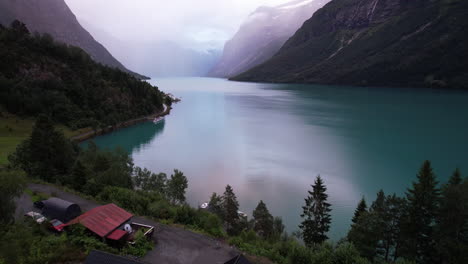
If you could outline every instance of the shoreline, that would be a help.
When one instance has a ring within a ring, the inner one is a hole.
[[[70,140],[79,143],[93,138],[102,135],[110,133],[117,130],[135,125],[139,123],[146,122],[152,120],[156,118],[165,116],[170,114],[172,107],[165,104],[162,105],[166,108],[162,112],[156,113],[151,115],[138,118],[129,120],[113,125],[95,130],[89,131],[76,136],[71,137]]]

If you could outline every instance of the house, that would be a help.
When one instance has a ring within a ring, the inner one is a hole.
[[[84,263],[87,264],[141,264],[143,263],[132,259],[116,255],[100,251],[94,250],[90,252]]]
[[[242,255],[238,255],[228,261],[223,264],[250,264],[252,263],[248,261],[247,258],[246,258]]]
[[[94,208],[86,212],[67,223],[66,226],[77,224],[81,224],[88,230],[110,244],[119,245],[119,242],[132,241],[135,235],[138,230],[143,230],[144,235],[149,238],[151,238],[155,228],[152,226],[136,223],[131,221],[133,216],[132,214],[114,204],[108,204]]]
[[[56,219],[64,223],[65,223],[75,218],[81,214],[81,209],[79,205],[57,198],[53,197],[46,200],[42,201],[42,214],[46,217],[51,220]]]
[[[90,210],[77,217],[66,224],[67,226],[75,224],[80,224],[96,235],[104,240],[113,240],[118,241],[125,238],[129,233],[125,230],[126,225],[130,226],[130,221],[133,216],[132,214],[128,212],[114,204],[108,204],[101,206],[97,207]]]

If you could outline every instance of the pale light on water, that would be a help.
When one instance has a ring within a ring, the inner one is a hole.
[[[304,198],[318,173],[322,176],[328,188],[329,198],[333,206],[333,223],[330,235],[334,240],[343,237],[349,227],[351,217],[359,199],[364,195],[369,202],[382,187],[386,193],[396,193],[402,195],[414,179],[419,167],[425,159],[431,160],[440,181],[445,181],[456,167],[467,171],[466,161],[468,146],[468,125],[465,120],[468,115],[468,93],[460,91],[445,91],[425,89],[397,89],[242,83],[210,78],[182,78],[178,79],[162,79],[150,81],[165,91],[182,98],[163,122],[156,124],[150,122],[141,124],[96,138],[95,142],[101,147],[122,147],[130,152],[136,165],[157,172],[171,173],[174,168],[182,170],[189,179],[188,202],[194,207],[208,200],[212,192],[222,193],[227,183],[233,186],[242,210],[250,215],[260,199],[264,200],[273,215],[282,216],[289,232],[297,229]]]

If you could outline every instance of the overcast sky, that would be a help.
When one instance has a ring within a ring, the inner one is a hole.
[[[291,1],[293,0],[65,0],[83,25],[93,34],[93,31],[100,31],[100,37],[106,34],[126,42],[152,42],[156,40],[170,40],[185,46],[190,46],[199,50],[215,48],[222,49],[224,42],[232,36],[246,17],[258,7],[262,5],[273,6]]]

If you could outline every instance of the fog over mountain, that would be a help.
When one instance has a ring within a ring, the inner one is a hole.
[[[213,67],[220,56],[226,41],[232,37],[241,24],[251,12],[260,6],[265,5],[273,6],[288,2],[288,0],[200,0],[196,1],[188,0],[175,0],[171,1],[153,0],[139,0],[137,5],[134,1],[122,0],[115,0],[111,2],[106,0],[65,0],[75,14],[79,22],[118,59],[126,66],[151,77],[164,76],[196,76],[205,75]]]
[[[271,58],[294,33],[300,28],[304,21],[310,18],[314,12],[328,2],[328,0],[296,0],[273,7],[263,6],[258,8],[252,13],[248,17],[243,23],[235,35],[226,43],[221,60],[210,72],[210,76],[219,77],[230,77],[236,75],[262,63]]]

